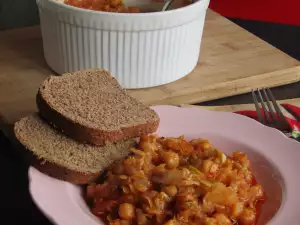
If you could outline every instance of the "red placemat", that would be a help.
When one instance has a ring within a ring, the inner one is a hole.
[[[272,22],[286,24],[296,25],[300,25],[300,0],[211,0],[210,8],[224,16],[234,18]]]

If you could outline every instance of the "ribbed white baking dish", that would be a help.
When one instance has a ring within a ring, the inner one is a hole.
[[[198,60],[206,11],[210,0],[201,0],[188,6],[164,12],[130,14],[102,12],[82,9],[66,5],[56,0],[37,0],[40,14],[41,26],[45,59],[49,66],[59,74],[90,68],[103,68],[109,70],[116,78],[124,88],[141,88],[157,86],[171,82],[183,77],[194,69]],[[151,0],[135,0],[130,0],[132,5],[142,5],[139,3],[147,1],[151,4]]]

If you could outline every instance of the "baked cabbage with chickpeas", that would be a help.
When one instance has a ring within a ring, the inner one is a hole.
[[[199,139],[188,141],[183,137],[175,138],[167,138],[151,135],[141,137],[137,148],[131,149],[133,154],[124,160],[116,162],[108,168],[104,181],[100,183],[94,183],[87,186],[86,194],[93,214],[97,216],[110,225],[146,225],[150,224],[165,225],[254,225],[257,219],[259,207],[264,201],[264,194],[261,185],[257,184],[250,167],[250,162],[245,153],[235,152],[229,157],[212,146],[207,140]]]

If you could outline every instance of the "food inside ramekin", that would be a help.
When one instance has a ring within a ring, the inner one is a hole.
[[[245,153],[234,152],[231,157],[214,148],[207,140],[195,139],[188,142],[184,137],[174,138],[167,138],[152,135],[141,137],[138,147],[131,150],[133,154],[127,158],[110,166],[102,182],[87,185],[86,197],[93,213],[110,225],[128,225],[132,224],[143,225],[153,224],[160,225],[200,225],[254,225],[259,215],[260,207],[264,201],[264,193],[260,184],[256,182],[250,167],[250,162]]]
[[[141,12],[140,8],[132,6],[126,7],[123,1],[124,0],[65,0],[64,3],[75,7],[83,8],[92,10],[109,12],[128,13],[137,13]]]
[[[136,13],[149,12],[153,12],[153,9],[149,10],[141,9],[140,7],[134,6],[126,6],[126,5],[123,0],[62,0],[65,4],[70,5],[76,7],[93,10],[98,11],[112,12],[123,13]],[[193,2],[190,0],[181,0],[177,2],[175,0],[173,4],[174,5],[176,9],[178,7],[182,7],[190,4]],[[153,0],[153,4],[156,3],[163,3],[163,0]]]

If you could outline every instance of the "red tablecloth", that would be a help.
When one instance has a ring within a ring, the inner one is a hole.
[[[270,22],[282,23],[283,24],[300,25],[300,0],[211,0],[210,8],[224,16],[234,18],[254,20]]]

